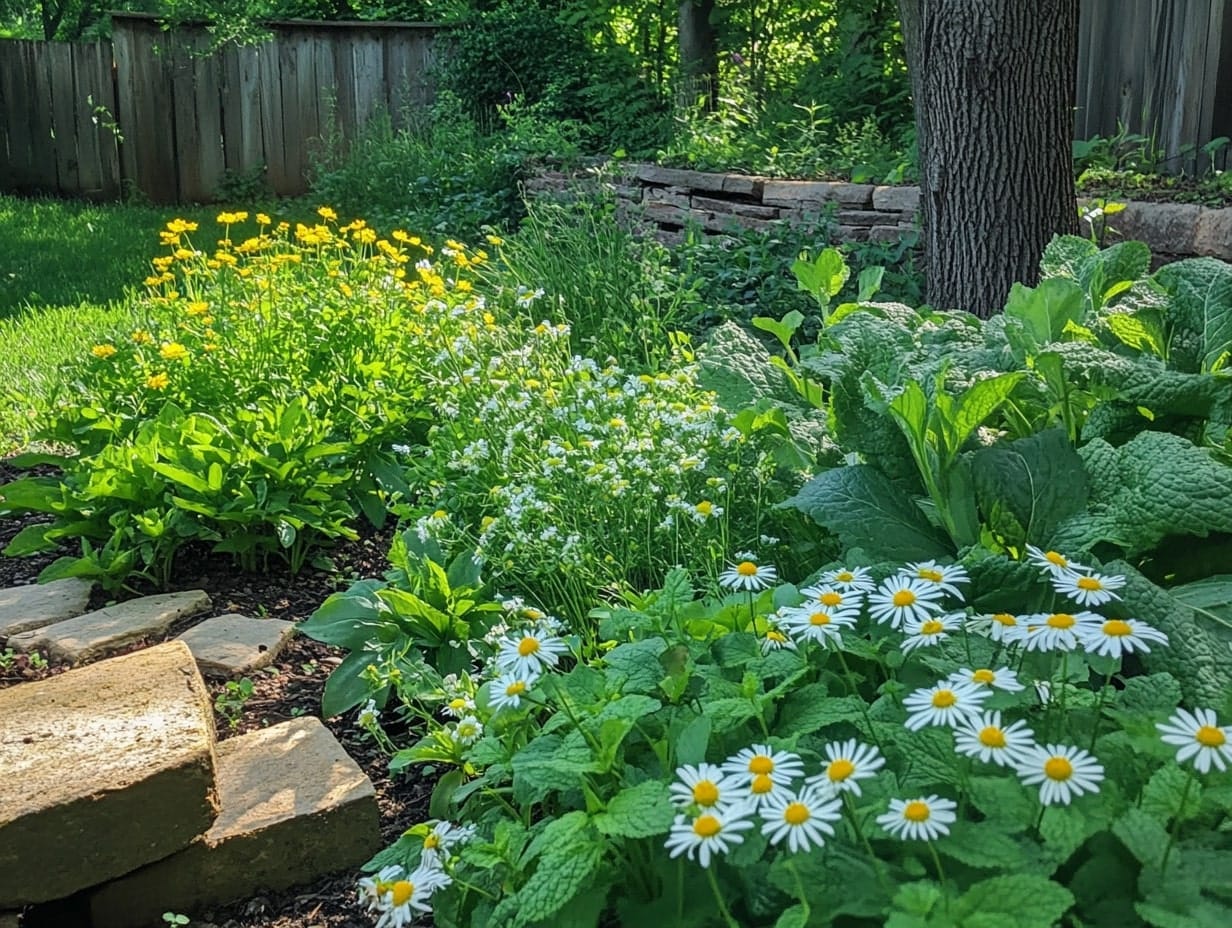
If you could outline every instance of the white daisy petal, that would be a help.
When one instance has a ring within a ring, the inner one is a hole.
[[[966,717],[979,712],[984,701],[992,695],[987,687],[979,687],[972,683],[943,681],[933,687],[916,690],[904,698],[904,705],[909,714],[904,726],[911,730],[918,730],[929,725],[955,726]]]
[[[868,601],[870,615],[879,623],[889,623],[893,629],[899,629],[906,621],[911,620],[922,622],[941,609],[939,601],[943,593],[937,586],[923,580],[897,576],[883,581],[873,593],[869,594]]]
[[[696,807],[702,811],[714,808],[725,808],[736,803],[743,797],[744,791],[735,778],[728,775],[717,765],[703,762],[697,765],[684,765],[676,769],[677,780],[668,787],[673,801],[681,809]]]
[[[1113,591],[1125,586],[1125,577],[1104,575],[1093,572],[1071,572],[1052,576],[1051,581],[1056,591],[1085,607],[1096,607],[1121,597]]]
[[[917,579],[961,600],[964,596],[955,584],[971,582],[964,568],[958,565],[940,565],[934,559],[922,562],[910,563],[900,570],[900,576]]]
[[[841,567],[823,573],[820,579],[822,583],[841,590],[860,592],[868,592],[874,589],[876,585],[870,574],[869,569],[860,567],[852,568]]]
[[[1069,572],[1087,570],[1085,566],[1069,560],[1064,554],[1051,550],[1045,550],[1029,544],[1027,546],[1028,560],[1036,566],[1055,576],[1062,575]]]
[[[877,817],[876,822],[893,836],[905,840],[934,840],[949,833],[949,827],[956,819],[956,805],[953,801],[934,795],[910,800],[891,799],[889,811]]]
[[[948,638],[950,633],[961,629],[965,615],[960,612],[946,615],[929,617],[921,622],[909,620],[904,624],[905,639],[901,645],[903,652],[908,653],[918,648],[933,646]]]
[[[1211,709],[1196,709],[1192,712],[1179,707],[1166,723],[1156,723],[1163,742],[1178,747],[1177,758],[1178,764],[1192,760],[1194,768],[1200,773],[1208,773],[1212,767],[1222,772],[1232,765],[1232,726],[1219,726],[1216,714]]]
[[[980,686],[1008,692],[1019,692],[1025,689],[1024,685],[1018,680],[1016,672],[1008,667],[1002,667],[997,669],[985,668],[970,669],[963,667],[948,677],[951,682],[967,682]]]
[[[729,565],[727,569],[720,573],[718,579],[721,586],[729,589],[747,591],[758,591],[766,589],[777,581],[777,572],[775,567],[767,565],[759,565],[749,556],[733,564]]]
[[[732,846],[742,843],[744,839],[742,832],[753,828],[755,824],[751,819],[752,810],[743,804],[723,809],[711,809],[694,818],[678,814],[664,845],[672,859],[686,853],[690,860],[696,859],[703,868],[709,866],[711,857],[727,853]]]
[[[1003,727],[1000,712],[994,711],[966,717],[954,727],[955,748],[958,753],[1003,766],[1015,766],[1021,755],[1035,746],[1032,732],[1021,719]]]
[[[797,793],[785,792],[762,804],[760,815],[764,822],[761,831],[775,846],[786,839],[789,852],[804,852],[823,845],[827,836],[833,836],[835,832],[831,824],[841,818],[841,805],[839,800],[826,795],[814,788],[806,786]]]
[[[1049,744],[1036,745],[1020,754],[1015,765],[1019,776],[1025,785],[1040,785],[1040,801],[1045,805],[1060,803],[1068,805],[1074,797],[1099,791],[1099,784],[1104,778],[1104,767],[1087,751],[1069,746]]]
[[[1028,651],[1049,651],[1062,652],[1075,650],[1080,646],[1085,636],[1102,623],[1101,616],[1088,612],[1066,613],[1038,613],[1026,618],[1026,635],[1022,638]]]
[[[826,745],[823,750],[825,765],[822,772],[807,778],[805,783],[825,792],[837,793],[850,791],[856,796],[863,794],[858,781],[872,777],[885,765],[885,759],[876,747],[858,743],[854,738],[843,742],[833,742]]]
[[[1099,625],[1085,626],[1079,634],[1084,648],[1087,652],[1120,659],[1124,654],[1137,651],[1150,652],[1149,642],[1167,646],[1168,639],[1166,634],[1143,622],[1133,619],[1124,620],[1110,619]]]

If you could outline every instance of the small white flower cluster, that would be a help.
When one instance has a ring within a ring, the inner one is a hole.
[[[377,918],[376,928],[404,928],[412,923],[419,914],[431,914],[430,898],[438,890],[450,885],[453,881],[448,871],[459,848],[471,840],[476,832],[473,826],[461,826],[446,822],[436,822],[425,838],[418,866],[409,873],[400,865],[387,866],[374,875],[360,879],[357,886],[359,903],[369,915]]]

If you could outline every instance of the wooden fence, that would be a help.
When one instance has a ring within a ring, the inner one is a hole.
[[[431,102],[435,25],[285,22],[272,24],[273,39],[260,45],[212,50],[204,27],[182,27],[167,33],[153,17],[116,14],[111,43],[77,44],[9,40],[0,43],[0,189],[111,199],[130,186],[155,203],[208,201],[216,197],[223,178],[262,176],[276,194],[293,195],[306,191],[310,155],[331,133],[352,139],[375,114],[387,114],[396,128],[404,124],[413,109]]]
[[[1080,11],[1079,62],[1076,137],[1084,139],[1099,135],[1111,138],[1122,125],[1127,131],[1151,137],[1169,160],[1163,166],[1171,171],[1205,169],[1210,161],[1182,157],[1184,146],[1200,147],[1215,138],[1232,135],[1232,4],[1224,0],[1082,0]]]

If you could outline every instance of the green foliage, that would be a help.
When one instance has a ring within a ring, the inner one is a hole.
[[[244,678],[238,681],[227,681],[216,697],[214,705],[216,712],[227,720],[230,729],[235,730],[241,723],[245,707],[254,693],[254,685],[252,679]],[[182,921],[168,921],[172,924],[187,924],[187,918]]]

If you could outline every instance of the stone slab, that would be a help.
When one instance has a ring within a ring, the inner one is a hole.
[[[690,205],[690,198],[687,192],[680,193],[669,187],[651,187],[646,189],[643,198],[643,202],[650,203],[665,203],[687,209]]]
[[[294,632],[295,623],[274,619],[252,618],[232,613],[210,618],[188,630],[177,638],[189,647],[201,671],[208,676],[227,677],[250,672],[266,666],[279,654]]]
[[[1170,254],[1190,254],[1194,252],[1195,235],[1203,208],[1198,205],[1188,204],[1129,202],[1123,211],[1107,216],[1107,225],[1121,234],[1125,240],[1139,240],[1144,242],[1155,252]]]
[[[200,613],[210,608],[210,599],[203,590],[149,596],[123,602],[70,619],[10,637],[7,644],[19,651],[43,650],[53,660],[77,663],[108,655],[134,642],[163,634],[179,618]]]
[[[217,813],[213,716],[209,694],[188,648],[180,642],[170,642],[45,679],[0,690],[0,901],[2,909],[61,898],[176,853],[209,828]]]
[[[842,206],[857,209],[869,209],[872,205],[874,186],[837,182],[775,180],[764,182],[762,201],[765,205],[797,208],[810,204],[837,202]]]
[[[33,584],[0,590],[0,640],[29,630],[36,629],[77,616],[85,612],[94,582],[83,578],[65,578],[44,584]]]
[[[725,181],[728,175],[682,169],[660,167],[656,165],[643,164],[635,166],[634,171],[637,178],[644,183],[671,186],[686,187],[695,190],[718,192],[723,191]]]
[[[874,189],[872,199],[873,208],[880,211],[899,211],[913,214],[919,210],[920,204],[920,188],[916,186],[879,186]]]
[[[778,219],[779,213],[778,208],[694,195],[692,199],[692,208],[737,215],[766,220]]]
[[[905,236],[917,234],[913,228],[902,226],[879,226],[872,227],[868,231],[868,240],[875,242],[897,242]]]
[[[1201,256],[1211,256],[1232,262],[1232,206],[1219,209],[1204,208],[1199,215],[1193,237],[1193,245],[1194,253]]]
[[[739,175],[724,175],[722,191],[726,193],[745,195],[760,199],[763,194],[765,178],[757,176]]]
[[[218,782],[222,811],[210,831],[184,851],[100,888],[90,898],[93,928],[140,928],[157,923],[160,913],[169,909],[190,912],[262,892],[276,891],[312,881],[324,874],[361,865],[382,846],[374,786],[317,718],[300,718],[218,744]]]

